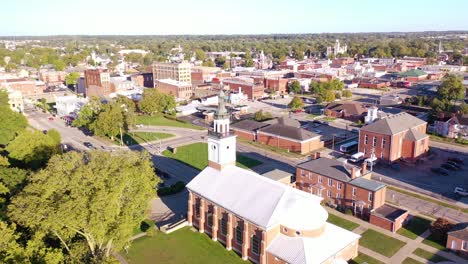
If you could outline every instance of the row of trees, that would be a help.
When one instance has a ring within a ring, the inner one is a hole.
[[[142,152],[111,152],[96,151],[87,153],[71,152],[63,154],[60,150],[60,134],[52,129],[45,133],[26,128],[27,122],[22,115],[17,115],[8,108],[6,93],[0,91],[0,121],[5,121],[1,130],[0,175],[0,263],[107,263],[114,262],[109,257],[112,251],[120,251],[128,246],[135,227],[144,220],[148,202],[154,195],[159,179],[155,174],[148,153]],[[98,104],[92,106],[105,108],[106,106]]]
[[[97,135],[107,137],[113,140],[120,135],[120,139],[135,124],[135,103],[131,100],[124,96],[118,96],[115,100],[104,103],[97,98],[91,98],[90,102],[84,106],[81,109],[76,120],[74,120],[72,124],[77,127],[84,127],[90,130]]]

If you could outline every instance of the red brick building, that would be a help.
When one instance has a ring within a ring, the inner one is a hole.
[[[238,92],[237,91],[241,88],[242,93],[247,95],[249,100],[254,100],[262,98],[264,94],[264,86],[263,82],[254,82],[256,81],[252,78],[242,77],[237,77],[235,78],[231,78],[225,79],[223,80],[223,84],[229,87],[229,90]]]
[[[303,154],[309,153],[323,147],[324,143],[321,139],[320,135],[299,127],[298,121],[284,118],[279,118],[277,123],[271,124],[264,123],[251,120],[244,120],[232,125],[232,130],[236,135],[245,139],[257,142],[275,147],[285,149],[292,152],[297,152]]]
[[[193,95],[194,97],[194,90],[191,84],[192,83],[181,82],[170,79],[162,79],[160,80],[156,80],[155,84],[157,88],[154,89],[156,89],[162,93],[166,94],[171,95],[179,99],[185,100],[190,99]]]
[[[131,76],[131,81],[135,83],[137,86],[142,87],[150,88],[154,88],[153,74],[152,72],[148,72],[146,73],[142,73],[136,74]]]
[[[446,247],[451,250],[463,256],[467,257],[468,255],[468,223],[466,222],[464,223],[460,223],[456,225],[455,226],[447,235],[447,242]]]
[[[328,215],[327,211],[320,205],[320,197],[300,191],[289,186],[262,176],[252,171],[236,167],[236,136],[231,133],[229,127],[229,116],[220,97],[221,102],[215,115],[214,128],[208,135],[208,167],[201,171],[187,186],[189,194],[187,217],[188,224],[197,228],[199,232],[208,234],[214,241],[218,241],[225,246],[227,250],[234,250],[244,259],[254,263],[269,264],[304,263],[304,264],[321,263],[329,264],[345,262],[357,256],[359,235],[353,233],[326,222]]]
[[[65,79],[67,75],[67,72],[63,71],[55,71],[45,70],[41,70],[39,73],[39,80],[45,82],[47,86],[57,86],[61,84],[65,83]]]
[[[312,160],[299,164],[296,168],[296,188],[324,198],[330,203],[334,204],[343,208],[351,208],[356,216],[368,217],[371,211],[385,204],[386,185],[376,181],[370,180],[371,173],[367,169],[365,165],[361,168],[332,159],[320,157],[320,153],[314,153]]]
[[[111,87],[110,80],[110,74],[106,70],[94,69],[85,70],[85,96],[88,97],[96,96],[97,97],[107,97],[110,93],[114,92]]]
[[[265,78],[265,88],[271,91],[275,91],[279,95],[287,93],[288,85],[288,79],[284,78],[276,77],[278,78]]]
[[[347,102],[336,102],[328,104],[324,109],[324,114],[329,117],[341,118],[349,120],[354,121],[364,120],[364,116],[367,112],[367,108],[362,105],[361,103],[352,101]]]
[[[426,134],[427,122],[403,112],[379,120],[375,122],[365,126],[360,129],[359,138],[359,144],[358,151],[364,153],[366,157],[371,157],[373,151],[376,158],[388,162],[393,162],[401,158],[409,160],[415,160],[425,153],[429,150],[429,136]]]
[[[409,215],[408,211],[397,207],[386,204],[372,211],[370,217],[369,222],[375,225],[387,230],[393,232],[393,233],[399,230],[407,221]]]
[[[20,91],[23,96],[33,95],[36,95],[44,93],[45,86],[39,86],[36,81],[29,80],[24,78],[19,78],[21,79],[12,79],[0,80],[0,86],[3,87],[10,88],[16,91]]]

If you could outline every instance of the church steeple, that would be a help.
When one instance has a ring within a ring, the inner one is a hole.
[[[223,89],[221,89],[218,100],[219,100],[218,107],[214,117],[213,129],[208,132],[208,156],[209,166],[216,169],[221,170],[226,166],[235,165],[236,159],[236,136],[230,132],[230,115],[226,108],[225,95]]]

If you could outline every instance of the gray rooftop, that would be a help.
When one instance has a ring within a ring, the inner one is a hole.
[[[266,123],[258,122],[253,120],[245,119],[247,120],[243,120],[236,123],[234,123],[230,126],[234,129],[239,129],[248,131],[252,131],[252,132],[264,127],[268,126],[270,124],[264,124]]]
[[[278,169],[275,169],[268,172],[262,174],[262,176],[266,177],[273,180],[278,181],[288,177],[291,177],[293,174],[289,172]]]
[[[386,204],[383,205],[372,212],[372,214],[394,221],[407,212],[408,211],[397,207]]]
[[[368,190],[372,191],[376,191],[386,186],[386,185],[382,183],[377,181],[371,180],[365,178],[359,177],[360,178],[356,178],[350,181],[350,184]]]
[[[448,232],[448,234],[454,237],[467,241],[468,239],[468,222],[463,222],[465,223],[460,223],[455,225],[453,229]]]
[[[405,135],[405,139],[408,140],[413,141],[417,141],[424,138],[428,137],[429,136],[419,131],[414,129],[410,129]]]
[[[271,125],[264,128],[259,129],[260,132],[263,132],[283,137],[288,138],[295,140],[304,141],[312,138],[319,137],[321,136],[317,134],[302,128],[299,128],[292,126],[283,125],[278,123],[278,124]]]
[[[311,160],[300,164],[297,167],[331,178],[335,179],[340,181],[347,182],[351,179],[351,168],[356,166],[347,164],[344,168],[344,163],[337,160],[327,158],[323,157],[318,158],[320,159]]]
[[[367,131],[382,134],[389,135],[393,135],[407,130],[426,123],[426,122],[407,113],[403,112],[402,113],[396,114],[377,121],[371,124],[365,126],[361,128],[361,131]]]

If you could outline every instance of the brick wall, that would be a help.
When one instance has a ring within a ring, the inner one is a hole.
[[[448,235],[446,247],[451,250],[462,255],[463,256],[467,257],[468,255],[468,251],[466,251],[462,250],[462,246],[463,240],[452,236]],[[454,248],[452,247],[453,241],[456,241],[456,245],[453,245],[453,246],[457,246]],[[465,243],[468,243],[468,241],[465,241]]]
[[[255,134],[254,132],[250,132],[239,130],[235,128],[231,127],[232,131],[233,129],[234,134],[241,138],[246,139],[251,141],[255,141]]]
[[[385,218],[371,214],[370,217],[370,223],[374,225],[378,226],[386,230],[393,232],[393,222]]]
[[[280,148],[286,149],[293,152],[302,152],[301,145],[299,142],[297,142],[285,139],[280,137],[272,136],[265,134],[261,132],[257,132],[257,141],[262,143],[268,145]]]

